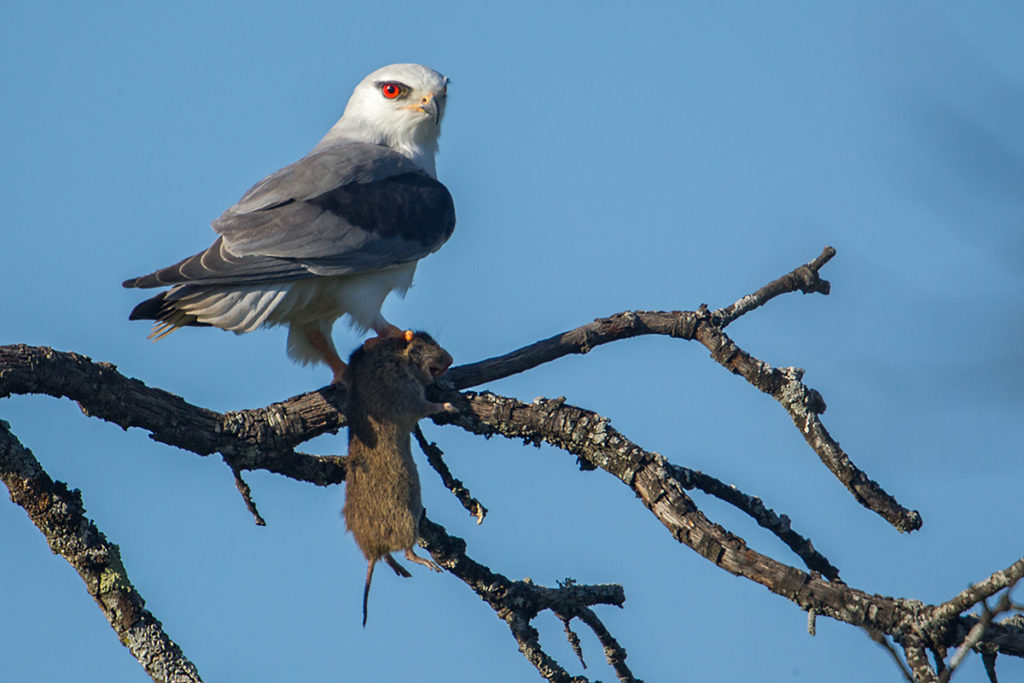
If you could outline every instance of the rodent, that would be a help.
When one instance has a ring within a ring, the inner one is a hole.
[[[363,598],[363,627],[367,617],[367,599],[376,562],[383,558],[400,577],[412,576],[390,554],[404,549],[406,558],[436,571],[442,571],[438,565],[415,554],[412,549],[419,536],[419,521],[423,513],[417,469],[411,454],[410,434],[421,418],[443,411],[458,412],[450,403],[432,403],[425,398],[425,387],[450,366],[452,358],[428,333],[407,331],[400,336],[371,338],[351,355],[344,378],[349,390],[349,451],[347,459],[345,503],[342,512],[348,529],[368,561]]]

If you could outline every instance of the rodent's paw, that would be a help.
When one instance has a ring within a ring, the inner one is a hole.
[[[459,413],[459,410],[453,404],[449,402],[445,402],[443,405],[443,410],[448,413],[455,414]]]

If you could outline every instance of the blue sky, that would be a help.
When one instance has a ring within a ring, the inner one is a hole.
[[[236,336],[214,330],[184,330],[154,345],[127,313],[140,297],[119,283],[205,248],[213,237],[207,224],[264,175],[304,155],[339,116],[354,84],[378,66],[403,60],[426,63],[452,78],[437,170],[457,201],[458,225],[450,243],[422,263],[408,297],[387,301],[384,315],[401,326],[428,329],[462,363],[479,360],[624,309],[687,309],[725,305],[834,245],[839,253],[823,272],[834,286],[830,297],[790,295],[734,323],[729,333],[745,349],[776,366],[800,366],[829,404],[824,422],[859,466],[925,520],[923,530],[903,536],[855,503],[816,459],[779,406],[715,364],[699,345],[657,338],[622,341],[488,386],[525,400],[554,395],[602,413],[637,443],[759,495],[839,567],[846,582],[869,592],[939,601],[1021,557],[1019,523],[1024,316],[1024,9],[1017,3],[586,3],[517,3],[500,7],[440,1],[428,3],[8,3],[0,29],[0,184],[3,194],[0,342],[45,345],[115,363],[122,372],[216,410],[257,407],[325,384],[330,372],[289,363],[283,329]],[[219,458],[194,456],[82,415],[72,402],[17,396],[0,402],[0,414],[53,476],[81,489],[88,514],[121,550],[130,576],[152,610],[209,681],[537,680],[503,624],[457,579],[419,571],[406,583],[379,572],[365,632],[359,614],[364,562],[338,515],[344,494],[254,472],[247,477],[269,527],[255,528]],[[626,609],[598,608],[639,677],[649,680],[900,680],[884,652],[854,628],[821,619],[813,639],[797,607],[717,568],[673,540],[625,487],[601,472],[579,473],[568,455],[426,425],[456,473],[491,511],[479,528],[421,463],[425,503],[432,518],[468,541],[471,556],[512,578],[623,583]],[[75,574],[12,503],[0,503],[0,657],[9,680],[148,681],[104,620]],[[799,560],[729,507],[698,494],[697,505],[757,548],[793,565]],[[556,619],[538,619],[546,648],[578,673]],[[595,639],[581,630],[589,677],[611,680]],[[317,438],[306,451],[344,453],[343,434]],[[340,324],[334,335],[344,354],[360,341]],[[984,680],[975,657],[954,680]],[[1024,663],[1001,661],[1006,680],[1024,675]]]

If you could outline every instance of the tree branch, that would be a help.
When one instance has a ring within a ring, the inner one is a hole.
[[[427,458],[430,465],[439,475],[445,488],[452,492],[467,511],[476,518],[477,524],[481,524],[488,511],[469,491],[460,480],[454,477],[443,459],[443,453],[436,443],[428,442],[418,424],[413,433],[421,449]]]
[[[624,311],[542,340],[503,355],[449,369],[445,376],[455,389],[465,389],[523,372],[570,354],[586,354],[598,345],[649,334],[665,335],[690,341],[696,338],[697,314],[691,311]],[[835,254],[833,247],[827,247],[819,257],[766,285],[754,293],[743,297],[732,305],[715,312],[715,324],[724,327],[740,316],[764,304],[779,295],[796,291],[829,293],[829,283],[818,278],[818,272]]]
[[[914,677],[911,671],[907,667],[885,633],[870,629],[865,629],[871,639],[877,643],[888,653],[906,681],[910,683],[914,683]]]
[[[828,468],[862,505],[874,511],[900,531],[911,531],[920,528],[922,521],[917,510],[907,510],[855,465],[825,428],[819,417],[826,407],[821,395],[801,382],[803,370],[796,368],[775,368],[749,354],[738,346],[720,329],[708,323],[698,326],[697,337],[711,352],[712,358],[731,371],[742,376],[758,389],[776,399],[786,410],[805,440]]]
[[[161,624],[145,607],[145,603],[128,578],[117,545],[110,543],[85,514],[80,492],[50,478],[33,455],[11,432],[8,424],[0,419],[0,477],[8,489],[12,501],[22,507],[46,538],[52,551],[62,556],[78,573],[118,637],[155,681],[171,683],[202,683],[196,668],[164,631]]]
[[[641,335],[659,334],[681,339],[698,341],[708,349],[716,362],[772,397],[783,406],[809,445],[828,468],[861,504],[879,514],[901,532],[920,529],[922,519],[917,511],[906,509],[856,466],[825,428],[819,416],[827,407],[821,395],[801,382],[803,371],[796,368],[775,368],[744,351],[725,334],[724,329],[729,323],[780,295],[797,291],[828,294],[831,285],[819,277],[819,271],[836,253],[828,246],[818,257],[724,308],[711,313],[704,305],[696,311],[628,311],[595,321],[498,357],[449,369],[443,380],[456,389],[463,389],[521,372],[572,353],[587,353],[596,346]]]
[[[539,642],[539,633],[529,623],[543,610],[550,610],[560,617],[578,616],[593,629],[602,643],[606,657],[623,683],[637,681],[625,664],[626,653],[611,636],[588,607],[599,604],[622,606],[625,599],[624,591],[619,584],[579,585],[569,581],[558,588],[538,586],[528,580],[513,581],[474,561],[465,554],[466,544],[462,538],[450,536],[442,526],[431,521],[424,516],[420,522],[421,545],[429,551],[436,562],[465,583],[507,623],[522,652],[544,678],[555,683],[584,683],[589,680],[580,676],[572,676],[544,651]]]
[[[817,551],[810,540],[793,531],[789,517],[785,515],[777,515],[772,509],[765,507],[760,498],[748,495],[734,486],[725,484],[716,478],[699,471],[671,464],[673,474],[685,489],[697,488],[705,492],[733,505],[750,516],[762,527],[772,532],[796,554],[801,558],[809,569],[819,572],[831,581],[839,580],[839,570]]]
[[[605,418],[557,400],[538,399],[530,404],[488,393],[465,392],[469,406],[458,414],[445,419],[473,433],[485,435],[500,434],[509,438],[535,442],[544,441],[612,474],[629,486],[674,537],[730,573],[749,578],[792,600],[805,610],[813,608],[819,613],[860,625],[874,621],[860,614],[877,596],[859,594],[854,602],[865,601],[864,609],[858,607],[851,611],[850,598],[839,586],[804,573],[751,550],[743,540],[708,520],[684,492],[688,485],[677,477],[677,468],[661,455],[644,450],[616,431]],[[896,610],[896,603],[889,598],[877,603],[886,610]]]
[[[137,427],[146,430],[154,440],[203,456],[219,452],[230,458],[231,465],[241,470],[261,469],[322,486],[339,483],[345,479],[343,459],[331,456],[312,456],[294,452],[294,446],[315,436],[345,426],[343,408],[348,397],[342,388],[332,386],[259,409],[221,413],[196,406],[169,392],[149,387],[138,380],[126,378],[111,363],[95,362],[80,354],[18,344],[0,347],[0,399],[13,394],[43,394],[76,401],[85,415],[99,418],[126,428]]]
[[[983,602],[1001,590],[1010,588],[1024,578],[1024,557],[1004,569],[996,572],[986,579],[972,585],[946,602],[935,607],[931,612],[928,626],[933,627],[937,624],[947,621],[953,616],[960,614]]]
[[[975,622],[974,617],[945,612],[944,627],[927,619],[931,609],[919,602],[869,594],[835,581],[826,581],[754,551],[741,538],[710,522],[684,492],[685,480],[663,456],[642,449],[615,430],[605,418],[557,400],[538,399],[529,404],[487,393],[465,392],[469,404],[457,415],[445,419],[469,431],[485,435],[500,434],[508,438],[537,442],[544,441],[610,473],[628,485],[675,538],[726,571],[753,580],[802,608],[860,627],[888,634],[920,633],[925,640],[957,646]],[[1014,626],[997,631],[998,624],[992,624],[986,638],[1000,646],[1000,652],[1024,655],[1018,648],[1024,645],[1024,631]],[[978,584],[986,588],[974,591],[978,596],[1006,582],[1019,571],[1017,563]]]
[[[921,639],[915,636],[905,638],[903,645],[908,665],[914,676],[914,680],[918,683],[938,683],[938,679],[929,662],[925,648],[921,643]]]
[[[266,522],[259,512],[252,498],[251,488],[244,480],[240,469],[225,457],[225,461],[229,466],[233,474],[236,488],[239,492],[248,510],[253,517],[254,521],[257,526],[266,526]]]
[[[713,315],[718,326],[723,328],[739,317],[765,304],[777,296],[799,290],[803,293],[820,293],[827,296],[830,292],[830,282],[820,279],[819,271],[837,252],[832,246],[826,246],[820,255],[810,262],[795,269],[761,288],[752,294],[743,297],[728,307],[715,311]]]

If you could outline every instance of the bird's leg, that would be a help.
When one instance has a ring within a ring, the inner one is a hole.
[[[372,327],[377,336],[367,339],[364,343],[364,347],[368,349],[373,347],[379,342],[386,339],[402,337],[406,332],[390,323],[389,324],[381,315]]]
[[[330,338],[321,331],[317,329],[305,329],[304,333],[311,346],[320,354],[324,361],[331,369],[334,375],[332,383],[337,384],[344,382],[343,377],[347,365],[339,356]]]
[[[403,335],[404,331],[380,317],[378,323],[373,326],[373,329],[376,333],[378,337],[398,337]]]
[[[438,572],[443,572],[442,568],[431,560],[420,557],[415,554],[412,548],[408,548],[405,552],[406,559],[429,568]]]

